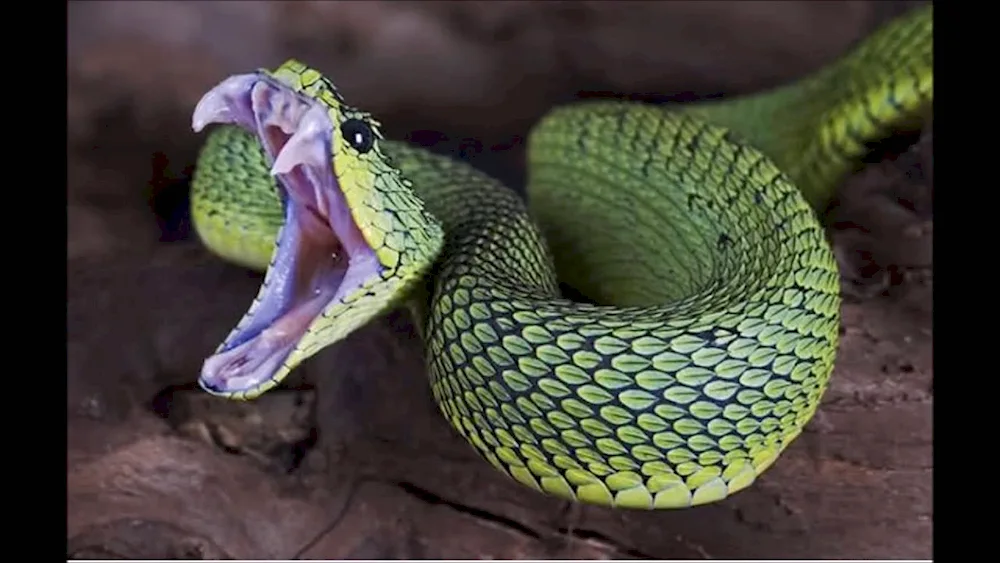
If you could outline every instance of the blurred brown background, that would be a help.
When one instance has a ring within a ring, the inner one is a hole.
[[[249,305],[261,278],[220,262],[199,247],[186,222],[186,181],[202,137],[190,131],[190,115],[198,98],[222,78],[297,57],[329,74],[349,100],[377,114],[391,134],[467,160],[519,188],[523,180],[521,138],[544,110],[587,93],[618,93],[666,104],[751,92],[796,78],[831,61],[880,23],[912,7],[915,2],[556,2],[226,2],[70,2],[68,33],[68,351],[68,556],[74,557],[189,558],[929,558],[931,554],[931,232],[931,138],[929,126],[915,146],[898,139],[873,152],[870,164],[847,181],[829,216],[844,274],[844,326],[839,364],[823,407],[807,432],[752,489],[717,505],[663,514],[621,512],[568,505],[514,485],[477,458],[436,412],[422,372],[420,355],[406,316],[395,314],[319,355],[298,373],[289,387],[246,406],[209,398],[192,387],[201,364]]]

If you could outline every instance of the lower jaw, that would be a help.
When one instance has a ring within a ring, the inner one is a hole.
[[[273,259],[261,269],[268,269],[254,306],[238,324],[243,329],[234,331],[220,351],[206,359],[200,378],[203,387],[218,394],[239,393],[264,385],[272,380],[315,321],[332,302],[343,297],[340,293],[350,267],[345,257],[336,258],[343,250],[332,235],[315,232],[315,225],[302,219],[310,213],[291,201],[286,201],[285,227],[281,229]],[[260,260],[252,260],[254,252],[241,252],[249,241],[227,240],[211,229],[206,230],[208,246],[222,246],[228,258],[240,263],[256,262],[253,266],[261,267]]]
[[[273,379],[276,373],[296,347],[308,328],[331,302],[337,291],[336,285],[325,288],[309,298],[295,303],[262,331],[248,340],[228,350],[216,354],[206,360],[201,379],[202,385],[214,392],[224,393],[244,391],[258,387]],[[227,366],[233,366],[235,370],[251,367],[245,375],[232,375],[225,373]]]

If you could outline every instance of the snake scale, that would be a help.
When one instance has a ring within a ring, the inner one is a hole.
[[[751,485],[798,435],[816,411],[833,369],[838,343],[840,297],[837,265],[817,213],[860,161],[867,144],[903,127],[920,127],[932,103],[932,8],[927,5],[886,24],[833,64],[789,85],[747,97],[667,107],[608,100],[576,103],[554,109],[537,123],[528,137],[528,205],[514,191],[466,164],[382,136],[377,119],[347,103],[322,74],[292,59],[279,68],[229,77],[204,96],[193,114],[194,130],[219,122],[205,141],[192,184],[192,219],[203,244],[227,261],[266,272],[259,294],[246,314],[204,366],[199,382],[211,394],[249,400],[274,387],[301,362],[393,308],[410,306],[419,327],[433,397],[447,421],[495,468],[528,487],[578,502],[634,509],[681,508],[718,501]],[[562,281],[587,299],[570,301],[559,290]]]

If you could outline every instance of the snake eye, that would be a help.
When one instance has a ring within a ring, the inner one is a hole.
[[[341,132],[343,137],[349,145],[362,154],[366,153],[374,146],[375,136],[370,126],[361,119],[352,118],[345,121],[341,124]]]

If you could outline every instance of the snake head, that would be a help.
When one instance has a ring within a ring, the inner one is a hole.
[[[208,392],[236,399],[251,399],[276,386],[293,368],[323,348],[342,339],[373,318],[401,303],[435,260],[444,241],[440,225],[428,212],[379,145],[383,138],[377,121],[368,114],[347,105],[333,85],[319,73],[292,59],[271,73],[266,70],[230,77],[205,94],[194,111],[192,127],[198,132],[209,123],[235,124],[257,136],[278,187],[284,209],[284,218],[260,292],[240,322],[203,366],[199,382]],[[233,174],[249,173],[234,166]]]

